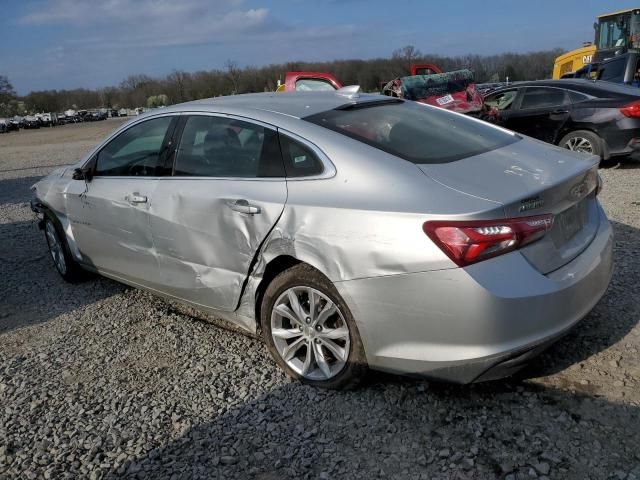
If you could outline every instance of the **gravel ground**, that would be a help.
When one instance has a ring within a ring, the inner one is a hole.
[[[296,478],[501,479],[640,479],[640,326],[640,297],[635,293],[640,280],[640,164],[630,162],[600,170],[606,184],[601,199],[616,229],[616,271],[608,293],[581,325],[519,375],[509,380],[461,387],[372,373],[363,388],[349,392],[319,391],[288,380],[274,365],[261,341],[221,327],[221,323],[170,304],[148,294],[102,278],[93,278],[79,285],[68,285],[57,276],[28,206],[29,185],[58,165],[73,162],[113,127],[118,120],[0,135],[0,478],[239,478],[276,479]]]

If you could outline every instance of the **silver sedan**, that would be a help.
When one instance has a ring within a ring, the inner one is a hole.
[[[599,191],[598,159],[557,148],[456,113],[407,101],[360,94],[349,88],[333,92],[240,95],[181,104],[137,117],[111,134],[76,165],[58,170],[36,184],[32,209],[42,214],[42,226],[56,268],[66,281],[78,281],[85,269],[207,311],[254,332],[260,332],[276,362],[290,375],[313,385],[338,388],[355,385],[369,368],[465,383],[510,375],[582,319],[604,294],[612,274],[612,229],[596,197]]]

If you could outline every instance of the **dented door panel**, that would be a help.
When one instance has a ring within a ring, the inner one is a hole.
[[[149,224],[148,212],[152,205],[152,199],[158,180],[154,178],[97,177],[85,187],[84,182],[71,182],[75,190],[66,192],[66,206],[71,227],[84,263],[97,270],[113,273],[144,285],[149,285],[158,274],[158,265],[155,255]],[[137,201],[143,198],[147,201]]]
[[[172,295],[196,304],[225,311],[233,311],[236,307],[251,263],[260,245],[281,215],[286,200],[287,192],[285,179],[267,180],[196,178],[165,178],[159,182],[150,212],[152,234],[160,267],[159,283],[163,289]]]

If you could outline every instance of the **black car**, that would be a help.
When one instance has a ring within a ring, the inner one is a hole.
[[[498,110],[495,123],[522,134],[526,135],[573,150],[596,154],[605,160],[612,157],[631,153],[640,147],[640,89],[608,82],[582,79],[566,79],[524,82],[492,92],[484,98],[486,106]]]
[[[36,117],[31,115],[27,115],[23,120],[23,128],[26,129],[39,129],[41,125],[41,122]]]

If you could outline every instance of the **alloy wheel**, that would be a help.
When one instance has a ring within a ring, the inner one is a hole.
[[[575,137],[568,140],[565,144],[565,148],[570,150],[584,153],[588,153],[592,154],[594,150],[591,141],[583,137]]]
[[[46,224],[45,231],[50,253],[57,269],[62,275],[66,274],[67,267],[66,264],[63,247],[54,226],[49,220]]]
[[[327,380],[337,375],[346,365],[350,349],[350,336],[348,326],[338,306],[324,294],[314,288],[303,286],[296,286],[288,289],[279,296],[274,305],[271,316],[271,335],[279,355],[293,371],[310,380]]]

